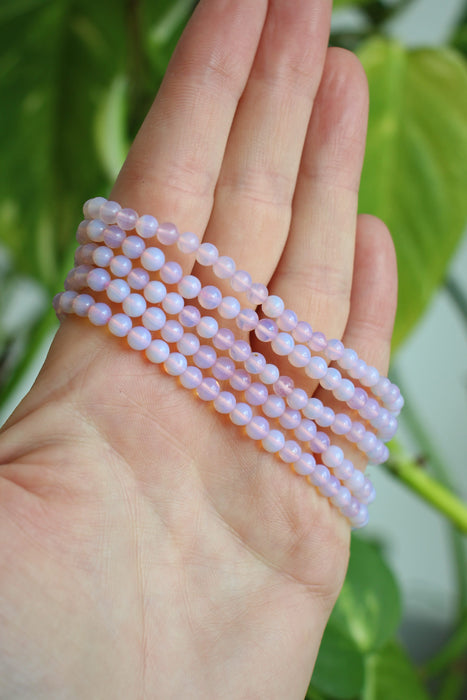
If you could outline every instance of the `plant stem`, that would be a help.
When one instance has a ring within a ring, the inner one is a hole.
[[[416,463],[399,443],[392,441],[390,446],[392,454],[386,465],[390,472],[396,476],[420,496],[431,504],[442,513],[463,533],[467,534],[467,507],[460,498],[447,488],[439,481],[433,478]]]
[[[462,289],[455,279],[452,277],[448,277],[443,285],[450,296],[462,318],[467,328],[467,298]]]

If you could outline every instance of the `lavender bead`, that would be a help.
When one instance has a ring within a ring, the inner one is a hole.
[[[193,299],[197,297],[201,289],[201,282],[196,276],[192,275],[187,275],[182,278],[178,284],[178,291],[180,295],[186,299]]]
[[[219,289],[212,285],[208,285],[202,288],[198,296],[198,300],[200,305],[204,308],[209,310],[216,309],[220,304],[222,300],[222,295]]]
[[[151,332],[145,328],[141,326],[137,326],[132,328],[129,332],[127,336],[127,341],[129,345],[132,349],[141,351],[149,347],[152,340]]]
[[[200,310],[193,306],[188,305],[181,311],[178,318],[180,323],[184,326],[192,328],[197,326],[200,322],[201,318]]]
[[[258,324],[259,320],[258,314],[253,309],[245,308],[240,311],[236,319],[236,324],[239,330],[249,332],[255,329]]]
[[[183,335],[184,332],[183,327],[178,321],[172,320],[168,320],[165,324],[161,330],[161,335],[164,340],[169,343],[174,343],[179,341]]]
[[[78,243],[82,245],[88,243],[89,239],[87,233],[87,226],[90,222],[86,219],[79,224],[76,231],[76,239]]]
[[[344,458],[340,465],[334,468],[334,474],[340,479],[345,481],[351,477],[355,470],[352,462],[346,458]]]
[[[142,323],[148,330],[153,331],[157,331],[164,327],[167,319],[165,314],[160,308],[156,307],[149,307],[142,315]]]
[[[279,451],[279,455],[282,460],[287,463],[293,463],[298,461],[302,453],[302,449],[296,441],[290,440],[286,440],[283,448]]]
[[[233,259],[227,256],[220,256],[213,265],[213,270],[215,275],[220,279],[229,279],[235,273],[236,267]]]
[[[335,445],[331,445],[322,453],[322,459],[325,465],[330,468],[334,469],[342,465],[344,458],[344,454],[343,450],[339,447]]]
[[[121,246],[123,254],[132,259],[136,259],[140,257],[144,251],[146,246],[144,241],[139,236],[133,235],[134,236],[129,236],[123,241]]]
[[[107,202],[107,199],[99,196],[88,199],[83,206],[83,211],[86,218],[98,218],[101,206]]]
[[[162,307],[167,314],[172,315],[179,314],[184,306],[184,301],[183,297],[179,294],[174,292],[169,292],[165,297],[162,302]]]
[[[305,343],[309,342],[313,334],[312,328],[309,323],[301,321],[297,323],[297,324],[292,334],[296,342]]]
[[[211,346],[207,345],[201,345],[198,351],[194,354],[193,359],[194,363],[201,369],[207,369],[211,367],[215,364],[217,358],[217,354],[215,350]]]
[[[358,449],[363,452],[366,453],[370,452],[375,449],[378,441],[376,436],[370,431],[366,431],[363,437],[357,444]]]
[[[363,487],[357,492],[356,496],[361,502],[367,505],[371,503],[375,500],[376,494],[375,488],[370,480],[366,478]]]
[[[290,364],[294,366],[299,368],[303,368],[308,366],[311,360],[311,355],[310,351],[307,346],[298,344],[294,348],[288,357]]]
[[[368,511],[366,505],[361,502],[358,507],[358,513],[352,517],[351,516],[350,522],[353,528],[357,528],[356,529],[364,527],[368,522],[369,518]]]
[[[337,435],[343,435],[347,434],[350,430],[352,426],[352,422],[350,418],[347,414],[339,413],[335,415],[334,423],[331,426],[331,430]]]
[[[348,507],[351,501],[352,496],[349,490],[344,486],[340,486],[339,490],[338,490],[337,494],[331,497],[331,501],[335,506],[341,510]]]
[[[214,401],[218,396],[220,392],[220,387],[218,382],[214,379],[210,377],[205,377],[197,388],[196,391],[197,395],[201,400],[208,401]]]
[[[385,393],[389,392],[390,388],[391,388],[391,384],[390,380],[386,377],[381,377],[377,383],[373,388],[373,392],[376,396],[383,397]]]
[[[99,246],[93,251],[92,256],[92,262],[99,267],[105,268],[110,265],[110,263],[114,256],[113,250],[105,246]]]
[[[231,348],[235,341],[235,337],[233,332],[229,329],[225,328],[220,328],[216,334],[213,339],[213,344],[217,349],[222,350],[227,350]]]
[[[262,305],[262,310],[264,314],[270,318],[279,318],[283,313],[285,308],[283,300],[279,296],[275,295],[269,295]]]
[[[117,255],[111,260],[110,265],[110,269],[113,274],[117,277],[126,277],[130,272],[132,268],[132,263],[130,259],[125,256],[121,255]]]
[[[351,492],[357,491],[363,487],[365,480],[363,473],[359,469],[355,469],[353,473],[349,478],[345,480],[345,484]]]
[[[133,268],[127,277],[127,280],[131,288],[137,290],[142,290],[146,287],[149,282],[149,276],[147,272],[141,268]]]
[[[241,310],[241,306],[239,301],[235,297],[229,296],[224,297],[219,305],[218,310],[220,316],[226,319],[232,319],[237,317]]]
[[[365,428],[362,423],[354,422],[351,429],[347,435],[349,441],[354,442],[359,442],[363,437],[365,433]]]
[[[251,421],[253,416],[251,407],[247,404],[242,402],[238,402],[233,410],[231,411],[230,416],[231,421],[236,425],[241,426],[245,426]]]
[[[309,399],[306,391],[300,388],[296,388],[291,391],[287,396],[287,403],[289,407],[296,410],[300,410],[304,408],[307,404]]]
[[[279,396],[284,397],[288,396],[292,392],[294,388],[294,382],[290,377],[286,376],[280,376],[273,386],[274,393]]]
[[[179,238],[179,233],[177,228],[174,224],[170,223],[163,223],[158,226],[156,233],[157,238],[161,244],[166,245],[171,245],[177,242]]]
[[[140,237],[144,239],[153,238],[156,234],[158,226],[158,222],[156,218],[150,215],[142,215],[136,220],[135,228]]]
[[[233,344],[229,350],[229,354],[232,359],[237,362],[243,362],[248,359],[251,353],[251,348],[250,344],[243,340],[236,340]]]
[[[268,392],[266,387],[262,384],[257,382],[253,382],[245,391],[245,399],[250,405],[255,406],[259,406],[264,404],[268,398]]]
[[[343,353],[345,349],[343,344],[340,340],[336,339],[332,339],[327,342],[327,346],[324,350],[324,353],[327,359],[331,361],[335,361],[341,358]]]
[[[107,304],[103,303],[96,303],[89,307],[88,313],[88,317],[90,321],[93,325],[100,326],[106,325],[112,315],[111,309]]]
[[[107,246],[113,249],[118,248],[121,246],[126,237],[126,233],[121,229],[117,226],[107,226],[103,232],[103,240]]]
[[[186,232],[181,234],[177,241],[177,246],[179,250],[183,253],[187,254],[192,253],[198,250],[200,243],[199,238],[194,233],[190,232]]]
[[[86,228],[86,232],[87,236],[90,241],[98,242],[102,242],[104,239],[104,233],[106,229],[106,226],[104,222],[100,220],[92,220],[87,224]]]
[[[75,253],[74,257],[74,261],[75,265],[85,264],[88,265],[94,263],[93,256],[94,251],[99,249],[96,243],[87,243],[78,247]]]
[[[66,313],[73,313],[73,304],[74,300],[78,295],[76,291],[70,290],[62,293],[60,297],[59,306],[59,311]]]
[[[328,368],[325,376],[321,378],[320,383],[322,387],[328,390],[333,390],[339,387],[342,378],[341,374],[337,369],[333,368]]]
[[[262,441],[262,445],[264,449],[268,452],[273,453],[277,453],[284,447],[285,443],[285,438],[284,434],[280,430],[272,429],[266,437]]]
[[[232,388],[238,391],[245,391],[250,386],[251,382],[251,375],[243,369],[236,369],[230,378],[230,384]]]
[[[169,346],[166,342],[162,340],[157,339],[153,340],[146,350],[145,353],[148,359],[152,362],[156,364],[161,364],[166,361],[170,354],[170,350]]]
[[[179,352],[186,356],[190,356],[195,354],[199,350],[200,346],[200,342],[197,336],[191,333],[184,333],[184,334],[177,344],[177,348]]]
[[[95,268],[87,274],[87,286],[94,291],[98,292],[103,291],[107,288],[110,283],[111,278],[107,270],[99,268]]]
[[[310,446],[313,452],[319,454],[324,452],[330,445],[330,441],[329,436],[322,432],[318,431],[314,437],[310,442]]]
[[[197,325],[197,331],[200,336],[204,338],[213,338],[219,330],[218,324],[215,318],[208,316],[202,317]]]
[[[149,271],[157,271],[161,269],[165,262],[165,255],[159,248],[155,247],[150,247],[145,249],[141,256],[141,263],[144,268]]]
[[[122,230],[127,231],[134,229],[138,218],[138,215],[136,211],[130,208],[123,208],[117,213],[116,218],[116,223]]]
[[[262,382],[267,385],[271,385],[275,384],[278,380],[280,375],[278,367],[273,364],[268,363],[260,374],[259,376]]]
[[[149,282],[144,289],[144,296],[146,300],[153,304],[157,304],[161,302],[165,298],[167,294],[167,290],[164,284],[159,281],[155,280]]]
[[[297,326],[298,320],[297,316],[295,312],[289,309],[285,309],[282,313],[277,320],[277,324],[280,330],[284,331],[289,332],[293,331]]]
[[[301,421],[301,415],[299,411],[294,410],[290,408],[286,408],[282,414],[279,418],[279,421],[282,427],[288,430],[292,430],[296,428],[300,425]]]
[[[294,433],[296,438],[302,441],[307,442],[314,438],[317,432],[316,424],[312,421],[307,419],[302,419],[299,425],[295,428]]]
[[[300,475],[307,476],[311,475],[314,471],[316,466],[316,461],[312,454],[302,452],[299,459],[293,463],[293,468],[296,473]]]
[[[160,270],[160,276],[162,281],[167,284],[176,284],[182,279],[183,275],[183,271],[179,263],[173,261],[171,262],[166,262]]]
[[[124,299],[128,297],[131,292],[130,287],[126,281],[121,279],[113,279],[109,284],[106,290],[107,297],[112,301],[116,303],[122,303]]]
[[[186,388],[191,390],[199,386],[203,378],[202,373],[198,367],[188,366],[186,370],[179,376],[181,384]]]
[[[164,369],[169,375],[176,376],[183,374],[187,368],[187,359],[181,354],[176,352],[172,352],[164,362]]]
[[[244,366],[247,371],[251,374],[260,374],[264,369],[266,365],[266,361],[265,356],[258,352],[252,352],[249,357],[245,361]]]
[[[348,371],[349,375],[355,379],[361,379],[366,374],[367,366],[363,359],[358,359],[352,367]]]
[[[308,400],[308,404],[304,407],[303,412],[308,419],[315,420],[321,416],[321,412],[323,408],[323,404],[322,401],[314,397],[313,397]]]
[[[351,400],[354,395],[355,391],[355,387],[353,383],[349,380],[343,377],[338,384],[333,390],[333,394],[336,399],[347,402]]]
[[[94,298],[88,294],[80,294],[72,300],[72,311],[78,316],[83,317],[87,317],[89,309],[95,302]]]
[[[369,387],[373,387],[379,382],[380,377],[379,371],[375,367],[371,366],[367,366],[364,375],[360,379],[361,385]]]
[[[348,402],[349,407],[353,409],[358,410],[362,409],[365,405],[368,399],[368,393],[363,389],[356,387],[353,396]]]
[[[343,352],[339,360],[339,364],[343,369],[348,370],[352,368],[358,360],[358,354],[353,350],[347,347]]]
[[[330,427],[334,422],[335,418],[335,414],[332,408],[324,406],[323,407],[320,412],[320,415],[316,419],[316,423],[321,427]]]
[[[213,244],[209,243],[202,243],[197,250],[196,259],[199,264],[203,266],[211,266],[215,263],[219,256],[217,248]]]
[[[233,375],[235,371],[235,364],[230,358],[224,357],[219,357],[216,361],[212,368],[212,373],[216,379],[223,381],[230,379]]]
[[[318,380],[322,379],[326,375],[328,368],[325,360],[318,356],[312,356],[308,364],[305,368],[305,372],[310,378]]]
[[[236,399],[234,395],[230,392],[226,391],[221,391],[217,397],[214,402],[214,407],[216,411],[222,414],[227,414],[231,413],[234,409],[236,405]]]
[[[268,296],[268,291],[267,287],[263,284],[259,283],[252,283],[249,289],[247,290],[246,295],[249,302],[256,305],[262,304],[266,300]]]
[[[121,205],[115,201],[109,200],[102,204],[99,210],[99,215],[102,220],[107,224],[111,224],[115,223],[117,214],[121,209]]]
[[[246,427],[246,431],[249,436],[254,440],[262,440],[266,438],[270,430],[269,423],[265,417],[259,416],[253,416],[251,420]]]
[[[147,305],[144,297],[137,293],[130,293],[123,301],[123,309],[126,314],[131,317],[138,317],[142,315],[146,309]]]
[[[295,345],[292,335],[284,332],[279,332],[276,337],[272,340],[271,345],[274,352],[280,356],[286,356],[290,354],[294,349]]]
[[[310,482],[312,483],[320,489],[326,486],[329,481],[331,475],[328,468],[321,464],[317,464],[313,472],[310,476]]]
[[[362,417],[367,420],[372,420],[376,418],[379,414],[380,410],[380,406],[377,400],[372,398],[368,398],[364,405],[359,412]]]
[[[265,415],[272,418],[276,418],[281,416],[285,412],[286,406],[284,399],[278,396],[274,395],[269,395],[263,405],[262,410]]]
[[[110,332],[117,337],[124,337],[128,334],[132,327],[132,321],[127,315],[122,313],[119,313],[114,315],[109,319],[108,323],[108,327]]]
[[[252,283],[251,277],[248,272],[241,270],[237,270],[234,274],[230,279],[230,283],[233,290],[239,292],[245,292],[248,290]]]

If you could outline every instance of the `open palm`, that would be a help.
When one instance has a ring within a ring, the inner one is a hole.
[[[0,435],[0,698],[238,698],[302,699],[306,691],[321,637],[347,568],[349,525],[307,482],[257,446],[226,419],[210,410],[124,343],[78,319],[67,319],[58,333],[38,380]],[[380,220],[357,215],[358,186],[365,142],[367,91],[363,70],[352,54],[327,47],[331,3],[324,0],[202,0],[177,48],[158,96],[138,135],[111,195],[124,205],[201,234],[286,301],[287,305],[330,337],[339,337],[382,371],[387,369],[396,293],[395,261],[390,236]]]

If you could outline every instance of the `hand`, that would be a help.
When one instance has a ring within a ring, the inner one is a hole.
[[[342,516],[305,481],[200,402],[122,342],[81,319],[68,318],[59,330],[37,383],[8,422],[0,438],[0,698],[45,698],[203,698],[300,700],[305,696],[322,633],[345,576],[350,528]],[[325,0],[201,0],[178,46],[161,89],[133,145],[110,198],[202,235],[285,300],[287,306],[329,337],[338,337],[384,373],[387,369],[396,295],[395,257],[390,236],[381,221],[357,214],[358,186],[365,144],[367,89],[363,70],[352,53],[327,48],[331,3]]]

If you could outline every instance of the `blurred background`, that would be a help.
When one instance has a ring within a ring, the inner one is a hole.
[[[383,217],[395,238],[400,276],[400,296],[391,373],[407,397],[400,434],[388,466],[370,469],[378,494],[363,541],[370,549],[352,555],[369,583],[361,609],[349,620],[338,606],[309,691],[309,698],[422,699],[456,700],[466,698],[467,652],[467,280],[467,4],[457,0],[337,0],[333,16],[331,43],[357,51],[368,74],[371,104],[368,142],[359,209]],[[178,37],[196,4],[189,0],[1,0],[0,13],[0,426],[31,386],[57,327],[50,304],[72,262],[82,201],[96,194],[107,194],[158,85]],[[355,587],[362,592],[355,566],[351,567],[343,596]],[[363,643],[357,631],[366,619],[372,641]],[[382,600],[372,604],[372,592]]]

